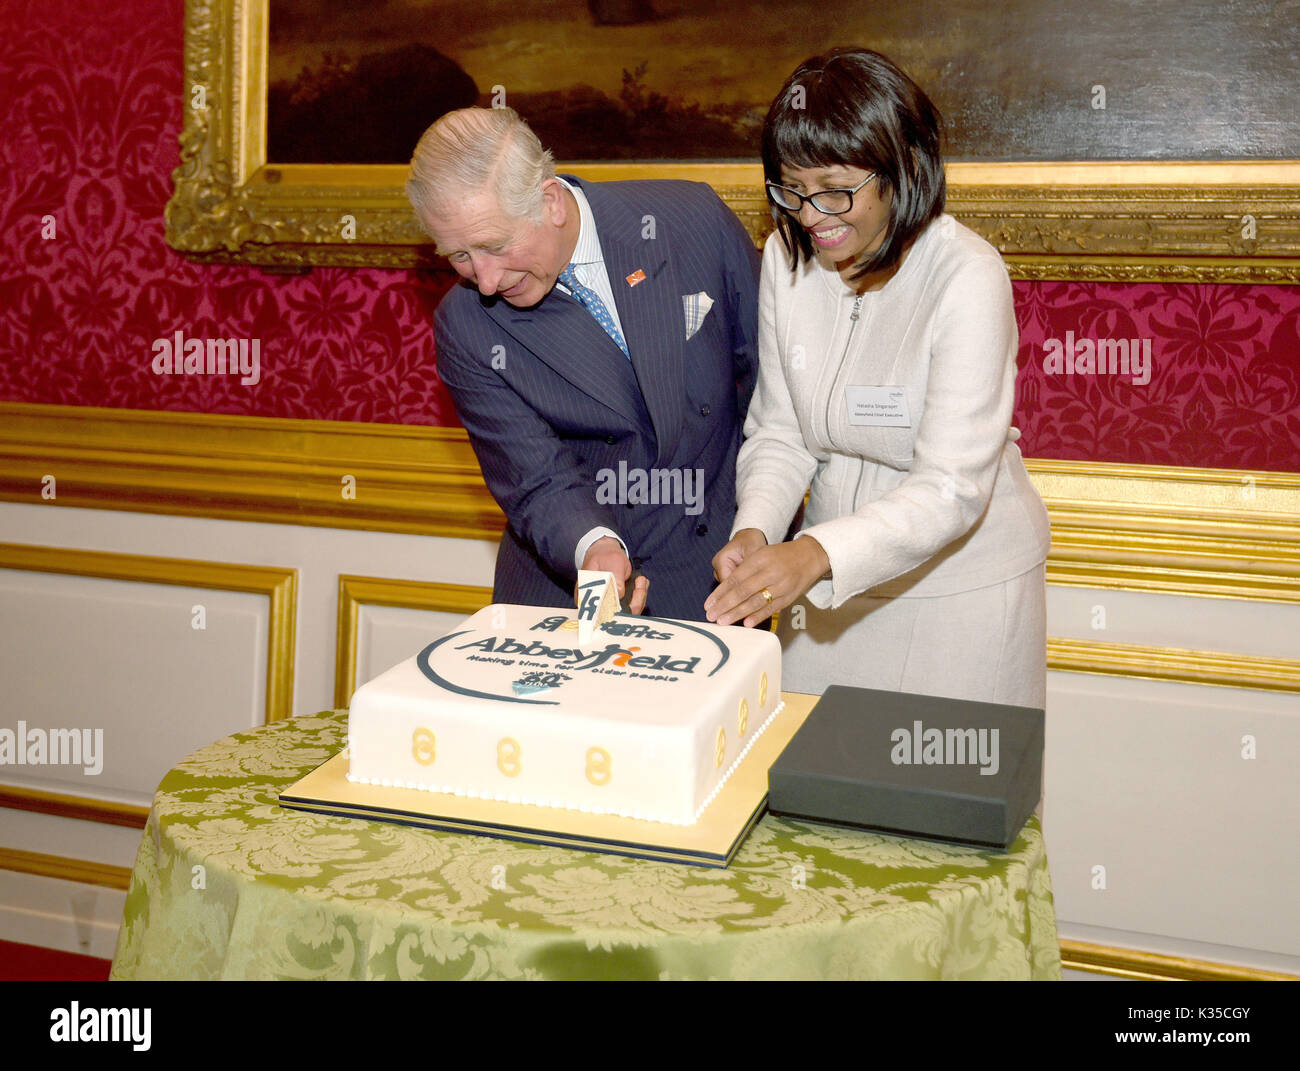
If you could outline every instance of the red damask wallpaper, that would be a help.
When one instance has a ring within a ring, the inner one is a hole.
[[[273,277],[249,268],[197,266],[174,253],[163,242],[162,213],[178,157],[182,85],[183,4],[178,0],[121,0],[117,3],[6,3],[0,63],[0,400],[413,424],[455,424],[455,412],[437,376],[430,316],[450,277],[393,271],[318,269],[303,277]],[[1020,283],[1014,287],[1021,333],[1021,370],[1016,416],[1026,456],[1300,472],[1300,287]],[[195,336],[259,339],[258,361],[243,375],[171,375],[154,372],[156,354]]]
[[[1300,472],[1300,287],[1148,284],[1114,285],[1057,282],[1013,284],[1020,335],[1020,369],[1015,417],[1026,457]],[[1080,371],[1088,367],[1124,368],[1113,352],[1121,341],[1129,341],[1129,374]],[[1059,371],[1052,358],[1073,348],[1075,374]],[[1109,341],[1111,353],[1095,353],[1088,363],[1083,339]]]

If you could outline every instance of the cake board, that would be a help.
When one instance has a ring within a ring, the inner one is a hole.
[[[322,814],[407,825],[419,828],[476,835],[707,867],[726,868],[765,808],[768,789],[768,771],[818,701],[817,696],[783,692],[784,705],[695,825],[685,826],[402,788],[357,784],[346,780],[349,762],[346,749],[279,794],[282,807]]]

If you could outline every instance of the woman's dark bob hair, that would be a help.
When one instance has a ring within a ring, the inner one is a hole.
[[[946,188],[941,153],[942,120],[926,94],[887,57],[867,49],[839,48],[805,61],[788,79],[768,110],[762,134],[762,156],[766,181],[782,184],[781,165],[804,168],[846,165],[876,173],[881,197],[892,193],[888,227],[879,250],[860,259],[853,279],[896,268],[908,244],[945,209]],[[812,241],[793,213],[772,204],[772,216],[796,267],[814,256]]]

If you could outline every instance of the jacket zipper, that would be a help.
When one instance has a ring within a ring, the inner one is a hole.
[[[850,326],[840,363],[832,379],[831,390],[828,395],[826,410],[826,439],[828,446],[833,442],[830,426],[831,410],[834,403],[835,389],[838,383],[847,359],[851,342],[860,314],[864,296],[860,294],[855,297],[850,317]]]

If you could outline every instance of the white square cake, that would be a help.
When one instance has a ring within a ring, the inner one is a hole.
[[[349,714],[349,781],[687,825],[693,825],[781,707],[780,648],[775,636],[765,631],[621,614],[600,626],[594,643],[579,651],[573,613],[553,608],[495,605],[483,609],[420,652],[357,689]]]

